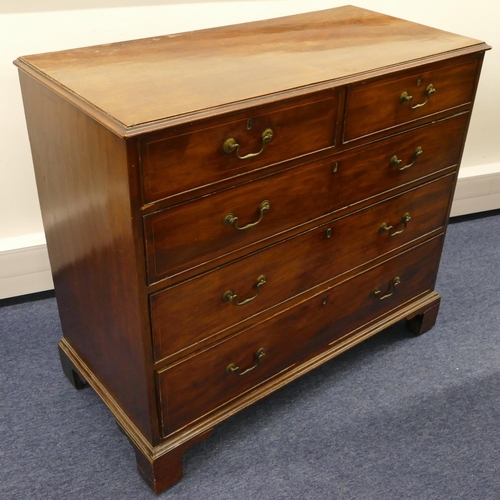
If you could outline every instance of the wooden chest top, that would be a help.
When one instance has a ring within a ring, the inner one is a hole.
[[[485,44],[476,40],[351,6],[269,20],[178,34],[21,57],[14,63],[50,86],[120,135],[129,136],[202,117],[242,108],[250,104],[270,102],[279,94],[297,95],[332,85],[332,81],[344,84],[383,72],[410,67],[424,58],[435,60],[449,57],[451,52],[464,53],[484,50]]]

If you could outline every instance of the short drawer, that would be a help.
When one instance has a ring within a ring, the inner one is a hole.
[[[158,378],[163,433],[166,435],[182,427],[271,378],[280,372],[326,349],[329,344],[367,323],[407,302],[433,288],[442,244],[442,237],[438,237],[398,256],[262,323],[200,353],[159,371]]]
[[[204,264],[228,261],[233,251],[258,243],[263,247],[267,238],[322,217],[342,208],[410,182],[457,163],[461,152],[461,143],[468,119],[468,112],[358,149],[335,157],[288,170],[223,192],[148,215],[144,219],[147,246],[148,276],[150,283],[179,274],[185,270]],[[242,230],[237,229],[256,222],[255,226]]]
[[[261,108],[248,109],[244,112],[221,117],[201,124],[193,124],[176,128],[159,135],[150,136],[142,142],[141,150],[144,202],[148,203],[219,182],[262,167],[287,160],[319,150],[334,146],[338,102],[336,89],[323,92]]]
[[[425,66],[378,79],[366,81],[349,86],[343,140],[346,142],[406,123],[416,119],[465,104],[472,103],[479,64],[477,59],[459,59]]]
[[[232,263],[216,270],[154,294],[150,298],[150,305],[155,357],[157,361],[212,336],[240,322],[257,315],[282,302],[412,241],[416,240],[434,231],[443,229],[448,211],[455,175],[449,175],[438,180],[312,230]],[[196,319],[188,312],[196,310]]]

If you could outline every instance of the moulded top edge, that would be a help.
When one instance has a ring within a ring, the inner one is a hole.
[[[127,137],[173,124],[273,100],[280,95],[299,95],[312,90],[353,81],[358,75],[375,74],[381,69],[409,67],[417,62],[430,62],[461,54],[487,50],[489,46],[479,41],[359,8],[349,6],[322,11],[186,33],[22,57],[14,63],[70,100],[119,135]]]

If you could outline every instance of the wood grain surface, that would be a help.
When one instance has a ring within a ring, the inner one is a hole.
[[[396,65],[481,44],[475,40],[351,6],[269,20],[178,34],[22,57],[17,63],[23,63],[100,111],[127,127],[263,96]]]
[[[451,174],[416,189],[332,222],[220,268],[212,272],[152,295],[150,300],[155,357],[158,361],[168,355],[213,336],[218,332],[248,319],[255,321],[255,316],[314,287],[319,288],[333,278],[348,271],[422,238],[433,232],[443,230],[455,175]],[[231,302],[224,302],[221,297],[226,290],[231,290],[238,295],[238,302],[256,295],[255,282],[260,275],[265,276],[266,282],[255,299],[249,303],[239,307]],[[385,222],[394,226],[394,232],[403,230],[402,218],[407,212],[412,218],[404,231],[392,237],[386,232],[380,231],[381,224]],[[196,311],[198,319],[195,323],[186,311]]]
[[[335,211],[405,184],[456,164],[459,159],[463,137],[469,114],[462,114],[452,118],[396,136],[374,144],[367,148],[357,149],[334,157],[292,169],[219,193],[148,215],[144,217],[147,246],[148,274],[151,283],[167,277],[175,276],[190,268],[211,262],[211,267],[231,259],[231,253],[254,244],[252,251],[265,245],[268,238],[322,218]],[[259,220],[259,205],[266,200],[270,202],[270,211],[264,214],[259,224],[245,231],[239,231],[222,223],[224,216],[230,212],[238,215],[241,225]],[[418,146],[424,149],[414,166],[402,171],[390,166],[390,158],[395,154],[404,161],[403,166],[411,162]],[[333,171],[333,162],[337,162],[337,171]]]
[[[333,342],[380,315],[433,288],[439,260],[442,237],[438,237],[349,280],[344,283],[289,310],[254,328],[249,329],[234,337],[178,364],[174,364],[159,373],[159,388],[162,405],[162,422],[165,435],[238,395],[297,363],[302,362]],[[232,362],[243,370],[255,364],[254,354],[261,348],[266,348],[266,354],[254,371],[242,376],[225,371],[228,365]],[[373,293],[375,288],[380,288],[384,294],[389,288],[394,294],[387,299],[379,300]],[[398,276],[402,283],[394,290],[390,284]]]
[[[279,19],[24,57],[17,60],[40,201],[64,338],[59,342],[64,372],[78,388],[86,380],[108,407],[136,450],[138,470],[157,493],[182,478],[182,454],[226,418],[397,321],[409,319],[415,333],[427,331],[435,322],[440,298],[434,286],[454,189],[486,43],[350,6]],[[428,102],[414,110],[399,98],[405,90],[420,104],[430,83],[437,89]],[[242,160],[222,145],[230,136],[239,143]],[[264,129],[272,128],[275,135],[260,153]],[[254,370],[240,373],[254,365],[259,348],[268,350]],[[245,304],[222,300],[228,290]],[[240,367],[228,372],[230,362]],[[393,226],[392,235],[382,224]],[[265,284],[255,284],[265,274]],[[264,200],[271,206],[262,212]]]

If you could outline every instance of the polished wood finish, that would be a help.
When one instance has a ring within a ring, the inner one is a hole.
[[[224,123],[219,119],[206,120],[196,127],[191,125],[169,129],[167,133],[155,134],[142,141],[141,151],[144,185],[144,201],[147,203],[212,184],[282,161],[334,146],[337,118],[338,92],[331,89],[310,96],[287,100],[274,105],[250,109],[224,116]],[[239,153],[242,156],[260,151],[262,146],[262,133],[269,128],[275,133],[272,141],[265,146],[260,155],[241,161],[234,153],[229,154],[223,151],[223,144],[226,139],[234,137],[241,146]],[[186,170],[186,163],[191,167]]]
[[[22,57],[19,62],[44,77],[59,83],[77,99],[83,98],[94,108],[90,111],[98,119],[107,114],[114,122],[111,126],[118,132],[133,133],[134,128],[145,130],[138,125],[179,117],[185,123],[196,117],[214,113],[213,108],[239,102],[239,108],[248,108],[249,100],[302,88],[307,92],[327,81],[341,79],[389,68],[420,65],[422,58],[449,58],[453,51],[484,50],[485,46],[480,41],[456,35],[351,6],[251,23],[125,42]]]
[[[84,360],[90,364],[95,375],[105,383],[111,397],[116,400],[138,427],[151,440],[155,434],[148,414],[154,402],[151,391],[153,387],[143,359],[151,358],[147,337],[142,336],[147,324],[142,314],[140,288],[138,272],[130,272],[137,264],[129,194],[126,146],[122,140],[30,76],[21,72],[20,77],[39,196],[60,318],[65,338]],[[136,304],[133,309],[126,304]]]
[[[313,13],[178,35],[23,57],[17,60],[39,194],[64,337],[59,342],[62,369],[74,386],[90,385],[108,407],[135,450],[139,472],[157,493],[181,479],[184,450],[208,436],[216,424],[403,318],[416,334],[430,329],[436,320],[440,297],[434,287],[449,211],[483,57],[487,44],[350,6]],[[412,110],[409,104],[419,104],[430,81],[437,88],[425,105]],[[231,136],[240,144],[240,158],[222,147]],[[242,231],[224,221],[231,212],[240,226],[260,222]],[[411,103],[399,101],[404,90],[414,95]],[[262,133],[272,128],[273,139],[263,144]],[[266,199],[271,206],[264,214],[259,207]]]
[[[413,121],[421,117],[427,117],[445,109],[449,109],[470,103],[473,98],[479,61],[474,57],[463,57],[448,60],[444,62],[417,68],[404,72],[374,80],[370,80],[352,85],[349,90],[345,124],[343,138],[345,142],[382,130],[389,129],[406,122]],[[398,98],[405,90],[414,97],[410,103],[401,103]],[[426,96],[426,88],[431,84],[435,87],[437,93]],[[378,113],[372,113],[374,102]],[[415,109],[409,106],[424,105]]]
[[[430,233],[442,231],[446,222],[446,213],[455,176],[450,174],[435,181],[345,217],[328,222],[319,227],[284,241],[213,271],[151,295],[151,316],[155,355],[158,360],[206,339],[243,321],[256,321],[256,315],[319,286],[325,288],[331,285],[331,280],[339,275],[425,237]],[[255,281],[261,275],[265,275],[266,282],[256,299],[241,307],[222,300],[223,293],[229,289],[238,293],[241,299],[255,295]],[[383,222],[392,223],[397,231],[402,229],[401,219],[408,212],[412,218],[404,232],[393,237],[379,229]],[[203,319],[203,330],[186,314],[186,310],[193,311]],[[183,331],[183,336],[176,335],[177,331]]]
[[[233,251],[252,245],[252,250],[262,247],[270,237],[319,220],[346,206],[390,190],[443,169],[457,164],[461,153],[461,141],[456,139],[464,136],[469,114],[462,114],[427,127],[422,127],[380,142],[363,151],[355,150],[304,166],[292,169],[225,191],[145,216],[145,226],[149,279],[151,283],[169,277],[180,279],[177,275],[192,267],[216,260],[218,264],[231,259]],[[270,210],[264,215],[261,223],[247,231],[238,231],[232,226],[223,225],[224,216],[230,212],[238,216],[242,224],[258,220],[260,204],[266,200],[270,202]],[[419,145],[425,151],[418,159],[414,167],[401,171],[389,164],[394,153],[409,163],[415,150]]]
[[[292,366],[305,360],[335,341],[376,317],[403,303],[433,288],[442,238],[436,238],[349,280],[331,289],[326,290],[284,314],[280,314],[258,326],[245,331],[186,360],[170,365],[159,373],[159,388],[162,407],[163,430],[166,435],[218,406]],[[226,371],[228,364],[233,363],[244,368],[255,364],[254,355],[261,347],[266,348],[266,354],[257,368],[246,375],[240,376]],[[402,281],[389,299],[379,300],[372,291],[377,287],[385,288],[398,275]],[[201,370],[203,378],[198,377]]]

